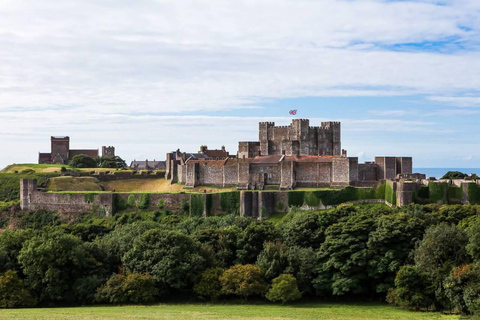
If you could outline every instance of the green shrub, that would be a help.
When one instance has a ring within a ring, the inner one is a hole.
[[[301,294],[298,288],[297,281],[295,277],[289,274],[283,274],[278,277],[272,280],[272,285],[269,291],[267,292],[266,297],[269,300],[273,302],[280,301],[284,304],[289,301],[293,301],[297,300],[301,298]]]
[[[224,272],[220,278],[220,282],[222,286],[222,293],[228,295],[232,294],[243,298],[246,300],[249,296],[256,295],[263,295],[267,291],[268,287],[264,281],[261,270],[258,266],[248,264],[246,265],[235,265]]]
[[[205,299],[216,300],[220,296],[222,287],[220,282],[220,278],[223,273],[223,268],[210,268],[201,273],[199,279],[195,283],[193,290],[199,297]]]
[[[34,306],[36,303],[35,299],[31,296],[30,292],[26,289],[22,280],[18,276],[16,271],[9,270],[4,273],[0,275],[0,308],[30,307]]]
[[[431,285],[427,274],[421,271],[416,266],[402,266],[398,272],[395,279],[395,299],[390,296],[390,301],[391,303],[394,299],[399,305],[413,307],[416,309],[429,307],[434,302],[434,290]]]
[[[115,210],[119,211],[124,210],[128,208],[128,199],[121,197],[117,194],[114,194],[115,208]]]
[[[425,187],[423,186],[419,188],[417,195],[418,198],[425,199],[429,199],[429,187]]]
[[[59,225],[60,221],[58,213],[50,211],[42,210],[35,211],[24,211],[18,212],[13,220],[16,228],[25,229],[29,228],[36,229],[41,229],[46,226],[52,226]]]
[[[220,193],[220,205],[223,211],[230,214],[237,214],[239,213],[240,201],[240,192],[236,191],[231,191],[233,192],[226,192]]]
[[[280,212],[284,210],[284,203],[280,201],[277,206],[277,210]]]
[[[196,194],[191,194],[190,197],[190,216],[192,217],[196,216],[199,217],[203,216],[204,208],[203,200],[202,199],[202,195]]]
[[[304,204],[305,200],[305,192],[303,191],[289,191],[288,194],[288,206],[291,207],[300,207]]]
[[[153,302],[158,292],[155,286],[155,281],[152,276],[145,274],[132,273],[126,276],[115,274],[102,286],[97,290],[96,299],[99,302],[103,302],[117,304],[132,303],[136,304]]]
[[[312,207],[316,207],[320,205],[320,198],[318,197],[318,193],[314,191],[308,191],[310,192],[305,192],[304,197],[305,202],[308,206]]]
[[[46,182],[48,178],[56,177],[60,175],[60,173],[52,173],[42,174],[36,173],[24,174],[0,173],[0,201],[14,201],[20,199],[20,179],[37,179],[38,186],[39,185]]]
[[[80,154],[73,157],[70,163],[70,166],[74,168],[96,168],[97,166],[97,162],[91,157],[87,155],[83,154]]]
[[[189,203],[185,198],[182,198],[181,203],[181,209],[183,214],[185,214],[189,213],[190,204]]]
[[[137,208],[142,209],[148,209],[150,205],[150,194],[145,193],[140,195],[140,198],[137,205]]]

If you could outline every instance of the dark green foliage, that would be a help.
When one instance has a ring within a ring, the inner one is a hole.
[[[132,208],[136,206],[136,198],[134,194],[132,194],[128,196],[127,203],[127,207],[128,207]]]
[[[202,201],[203,196],[199,194],[191,194],[190,197],[190,216],[193,217],[199,217],[203,216],[204,209],[204,205],[203,200]]]
[[[367,282],[368,278],[367,266],[369,258],[369,251],[366,244],[368,240],[369,233],[375,229],[375,216],[366,214],[357,214],[342,220],[328,227],[325,233],[326,237],[325,242],[321,245],[318,255],[321,262],[317,270],[318,276],[313,282],[318,294],[324,294],[343,295],[349,293],[359,293],[366,292],[370,289]]]
[[[301,299],[301,294],[298,288],[297,282],[294,276],[287,274],[283,274],[278,277],[272,280],[272,285],[266,295],[267,299],[273,302],[280,301],[284,304],[289,301],[293,301]]]
[[[143,273],[148,273],[152,275],[158,283],[161,289],[166,290],[170,288],[180,289],[191,286],[199,273],[205,269],[205,259],[199,254],[200,246],[189,237],[178,232],[156,229],[152,229],[137,237],[133,242],[132,248],[123,256],[122,261],[125,267],[128,272]]]
[[[0,308],[6,308],[29,307],[33,306],[37,303],[25,286],[22,280],[18,276],[16,271],[9,270],[4,273],[0,275]]]
[[[461,171],[449,171],[440,179],[463,179],[469,176],[468,175],[468,174],[460,172]]]
[[[97,162],[91,157],[87,155],[83,154],[80,154],[73,157],[70,163],[70,166],[74,168],[96,168],[97,166]]]
[[[17,174],[11,173],[0,173],[0,201],[12,201],[20,199],[20,179],[37,179],[37,183],[40,185],[46,182],[48,178],[56,177],[60,175],[59,173],[50,173],[46,174],[30,173]]]
[[[399,305],[413,307],[417,309],[430,307],[434,302],[434,290],[430,283],[428,275],[415,266],[403,266],[399,270],[395,279],[395,284],[396,288],[393,294],[395,298],[390,300],[389,302],[397,302]]]
[[[428,186],[429,190],[429,200],[435,203],[440,203],[438,202],[445,204],[447,203],[447,184],[445,183],[435,183],[431,182]]]
[[[391,186],[387,183],[386,185],[385,183],[385,200],[389,203],[393,205],[396,205],[396,193]]]
[[[220,296],[221,292],[222,286],[220,282],[220,278],[224,271],[222,268],[210,268],[201,273],[198,279],[193,287],[193,290],[200,298],[212,300],[216,300]]]
[[[88,203],[93,203],[95,199],[95,196],[98,194],[90,193],[85,193],[84,196],[84,200]]]
[[[207,216],[208,216],[212,215],[213,203],[214,199],[213,198],[213,194],[207,194],[205,195],[206,199],[206,208]]]
[[[263,278],[262,273],[259,267],[251,264],[244,265],[237,265],[233,266],[224,272],[220,278],[220,282],[222,286],[222,293],[226,295],[238,295],[246,300],[249,296],[258,295],[262,295],[266,293],[268,287]]]
[[[264,243],[268,241],[273,241],[278,236],[274,227],[270,222],[252,222],[244,229],[241,232],[238,236],[237,245],[237,256],[238,262],[243,263],[241,264],[255,263],[258,255],[263,249]]]
[[[303,191],[289,191],[288,194],[288,206],[291,207],[300,207],[304,204],[305,200],[305,192]]]
[[[463,314],[467,314],[480,311],[477,309],[480,295],[480,271],[476,265],[462,265],[452,269],[449,276],[445,278],[443,285],[445,292],[445,294],[455,309]]]
[[[189,209],[190,205],[188,201],[187,200],[183,198],[181,201],[181,208],[182,212],[180,213],[187,214],[189,213]]]
[[[96,299],[99,302],[104,302],[116,304],[120,304],[131,303],[136,304],[153,302],[158,293],[153,277],[147,274],[130,273],[127,276],[115,274],[102,286],[97,290]]]
[[[163,209],[164,207],[164,200],[162,199],[158,199],[157,204],[158,209]]]
[[[375,292],[386,292],[393,286],[395,277],[397,272],[401,266],[407,263],[413,263],[411,252],[415,247],[416,243],[422,239],[425,229],[425,223],[419,218],[403,213],[392,215],[383,215],[378,218],[376,230],[371,232],[367,243],[369,251],[368,274],[370,279],[375,279],[376,285]]]
[[[304,199],[306,204],[311,207],[316,207],[320,205],[320,199],[318,196],[317,192],[314,191],[304,192]]]
[[[115,157],[100,157],[96,159],[97,165],[102,168],[116,168],[120,169],[125,168],[127,167],[126,163],[123,159],[118,156],[113,156]]]
[[[59,225],[60,221],[58,213],[50,211],[42,210],[36,211],[22,211],[17,213],[13,219],[13,223],[16,228],[26,229],[29,228],[36,229],[40,229],[46,226],[52,226]]]
[[[463,196],[463,189],[459,187],[453,186],[448,186],[447,194],[448,198],[448,203],[451,204],[461,204]]]
[[[427,187],[421,186],[418,191],[417,194],[417,198],[424,199],[429,199],[429,188]]]
[[[104,276],[94,274],[89,276],[83,277],[76,280],[73,286],[73,290],[75,298],[75,301],[83,305],[86,304],[92,304],[96,301],[95,298],[95,294],[98,288],[102,286],[107,280]]]
[[[24,273],[32,289],[38,296],[40,301],[66,301],[73,300],[73,295],[72,290],[75,280],[88,274],[96,265],[96,261],[79,238],[74,236],[58,232],[50,232],[39,236],[35,236],[25,242],[18,256],[18,260],[22,267]]]
[[[288,266],[287,253],[288,248],[284,245],[277,243],[269,242],[265,242],[263,251],[258,255],[256,264],[260,267],[265,278],[265,279],[270,280],[278,276],[283,273]]]
[[[284,203],[280,201],[279,203],[278,201],[277,210],[280,212],[284,210]]]
[[[142,195],[141,193],[139,200],[137,204],[137,207],[140,209],[148,209],[150,205],[150,194],[144,193]]]
[[[38,232],[29,229],[25,230],[18,230],[14,231],[10,230],[7,230],[0,234],[0,274],[9,270],[21,271],[21,266],[18,261],[18,256],[21,249],[24,243],[31,238],[35,236]]]
[[[295,246],[319,248],[325,238],[325,232],[326,228],[338,220],[338,218],[335,214],[328,212],[323,213],[305,212],[296,212],[291,219],[284,224],[282,229],[283,239],[288,246]]]
[[[240,192],[236,191],[231,191],[233,192],[226,192],[220,193],[220,205],[223,211],[230,214],[238,214],[240,205]]]
[[[115,212],[121,211],[127,209],[128,207],[128,199],[121,197],[117,194],[115,194],[113,195],[114,199],[114,204]]]
[[[480,187],[478,186],[474,183],[470,183],[467,185],[467,189],[468,199],[470,204],[476,204],[476,205],[480,204]]]

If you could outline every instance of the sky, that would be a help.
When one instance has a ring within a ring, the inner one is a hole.
[[[38,152],[49,152],[50,136],[69,135],[72,149],[101,149],[101,145],[114,145],[117,154],[126,160],[165,159],[165,153],[179,148],[184,151],[196,152],[203,143],[216,150],[223,145],[233,154],[237,153],[238,141],[258,141],[258,121],[274,121],[279,125],[288,125],[292,118],[288,110],[297,109],[296,118],[309,118],[311,126],[319,126],[321,121],[342,121],[342,147],[363,162],[382,155],[413,156],[414,167],[480,168],[480,0],[401,0],[239,0],[235,1],[83,0],[0,0],[0,168],[12,163],[34,163],[38,161]]]

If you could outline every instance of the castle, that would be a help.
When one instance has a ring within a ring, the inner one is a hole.
[[[277,126],[272,122],[259,122],[259,141],[239,142],[237,158],[227,156],[220,159],[187,157],[186,153],[174,152],[167,154],[165,177],[173,183],[180,183],[190,188],[202,185],[208,186],[227,187],[236,186],[238,190],[265,189],[273,189],[288,190],[297,187],[328,187],[341,188],[347,186],[369,187],[374,186],[380,181],[398,178],[422,177],[412,174],[412,157],[376,157],[374,162],[359,163],[357,157],[347,157],[347,151],[341,148],[341,122],[322,122],[320,127],[310,126],[309,119],[293,119],[291,124],[287,126]]]
[[[69,136],[51,136],[51,151],[48,153],[39,153],[38,164],[67,164],[71,161],[73,157],[77,155],[84,154],[89,156],[95,158],[99,156],[99,149],[70,149],[70,140]],[[115,157],[115,148],[112,146],[102,146],[102,157]]]

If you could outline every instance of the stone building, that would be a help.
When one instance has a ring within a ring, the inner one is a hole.
[[[73,157],[80,154],[84,154],[89,156],[95,158],[99,156],[99,149],[70,149],[70,138],[67,136],[51,136],[51,151],[48,153],[39,153],[39,157],[38,164],[67,164],[71,161]],[[102,151],[103,155],[114,156],[115,154],[114,147],[107,147],[103,146]]]
[[[158,161],[154,159],[153,161],[149,161],[147,158],[145,161],[141,161],[133,160],[130,165],[130,169],[135,170],[165,170],[165,161]]]
[[[347,157],[347,152],[341,149],[340,122],[322,122],[320,127],[310,127],[308,119],[294,119],[289,126],[277,126],[272,122],[259,122],[259,141],[239,142],[237,158],[212,159],[208,157],[198,158],[177,152],[167,154],[167,163],[166,178],[183,184],[187,187],[193,187],[201,185],[218,186],[235,186],[239,189],[252,189],[277,188],[283,190],[299,187],[344,187],[349,185],[360,186],[372,186],[383,180],[394,179],[399,175],[406,177],[412,173],[412,157],[376,157],[374,162],[359,164],[357,157]]]

